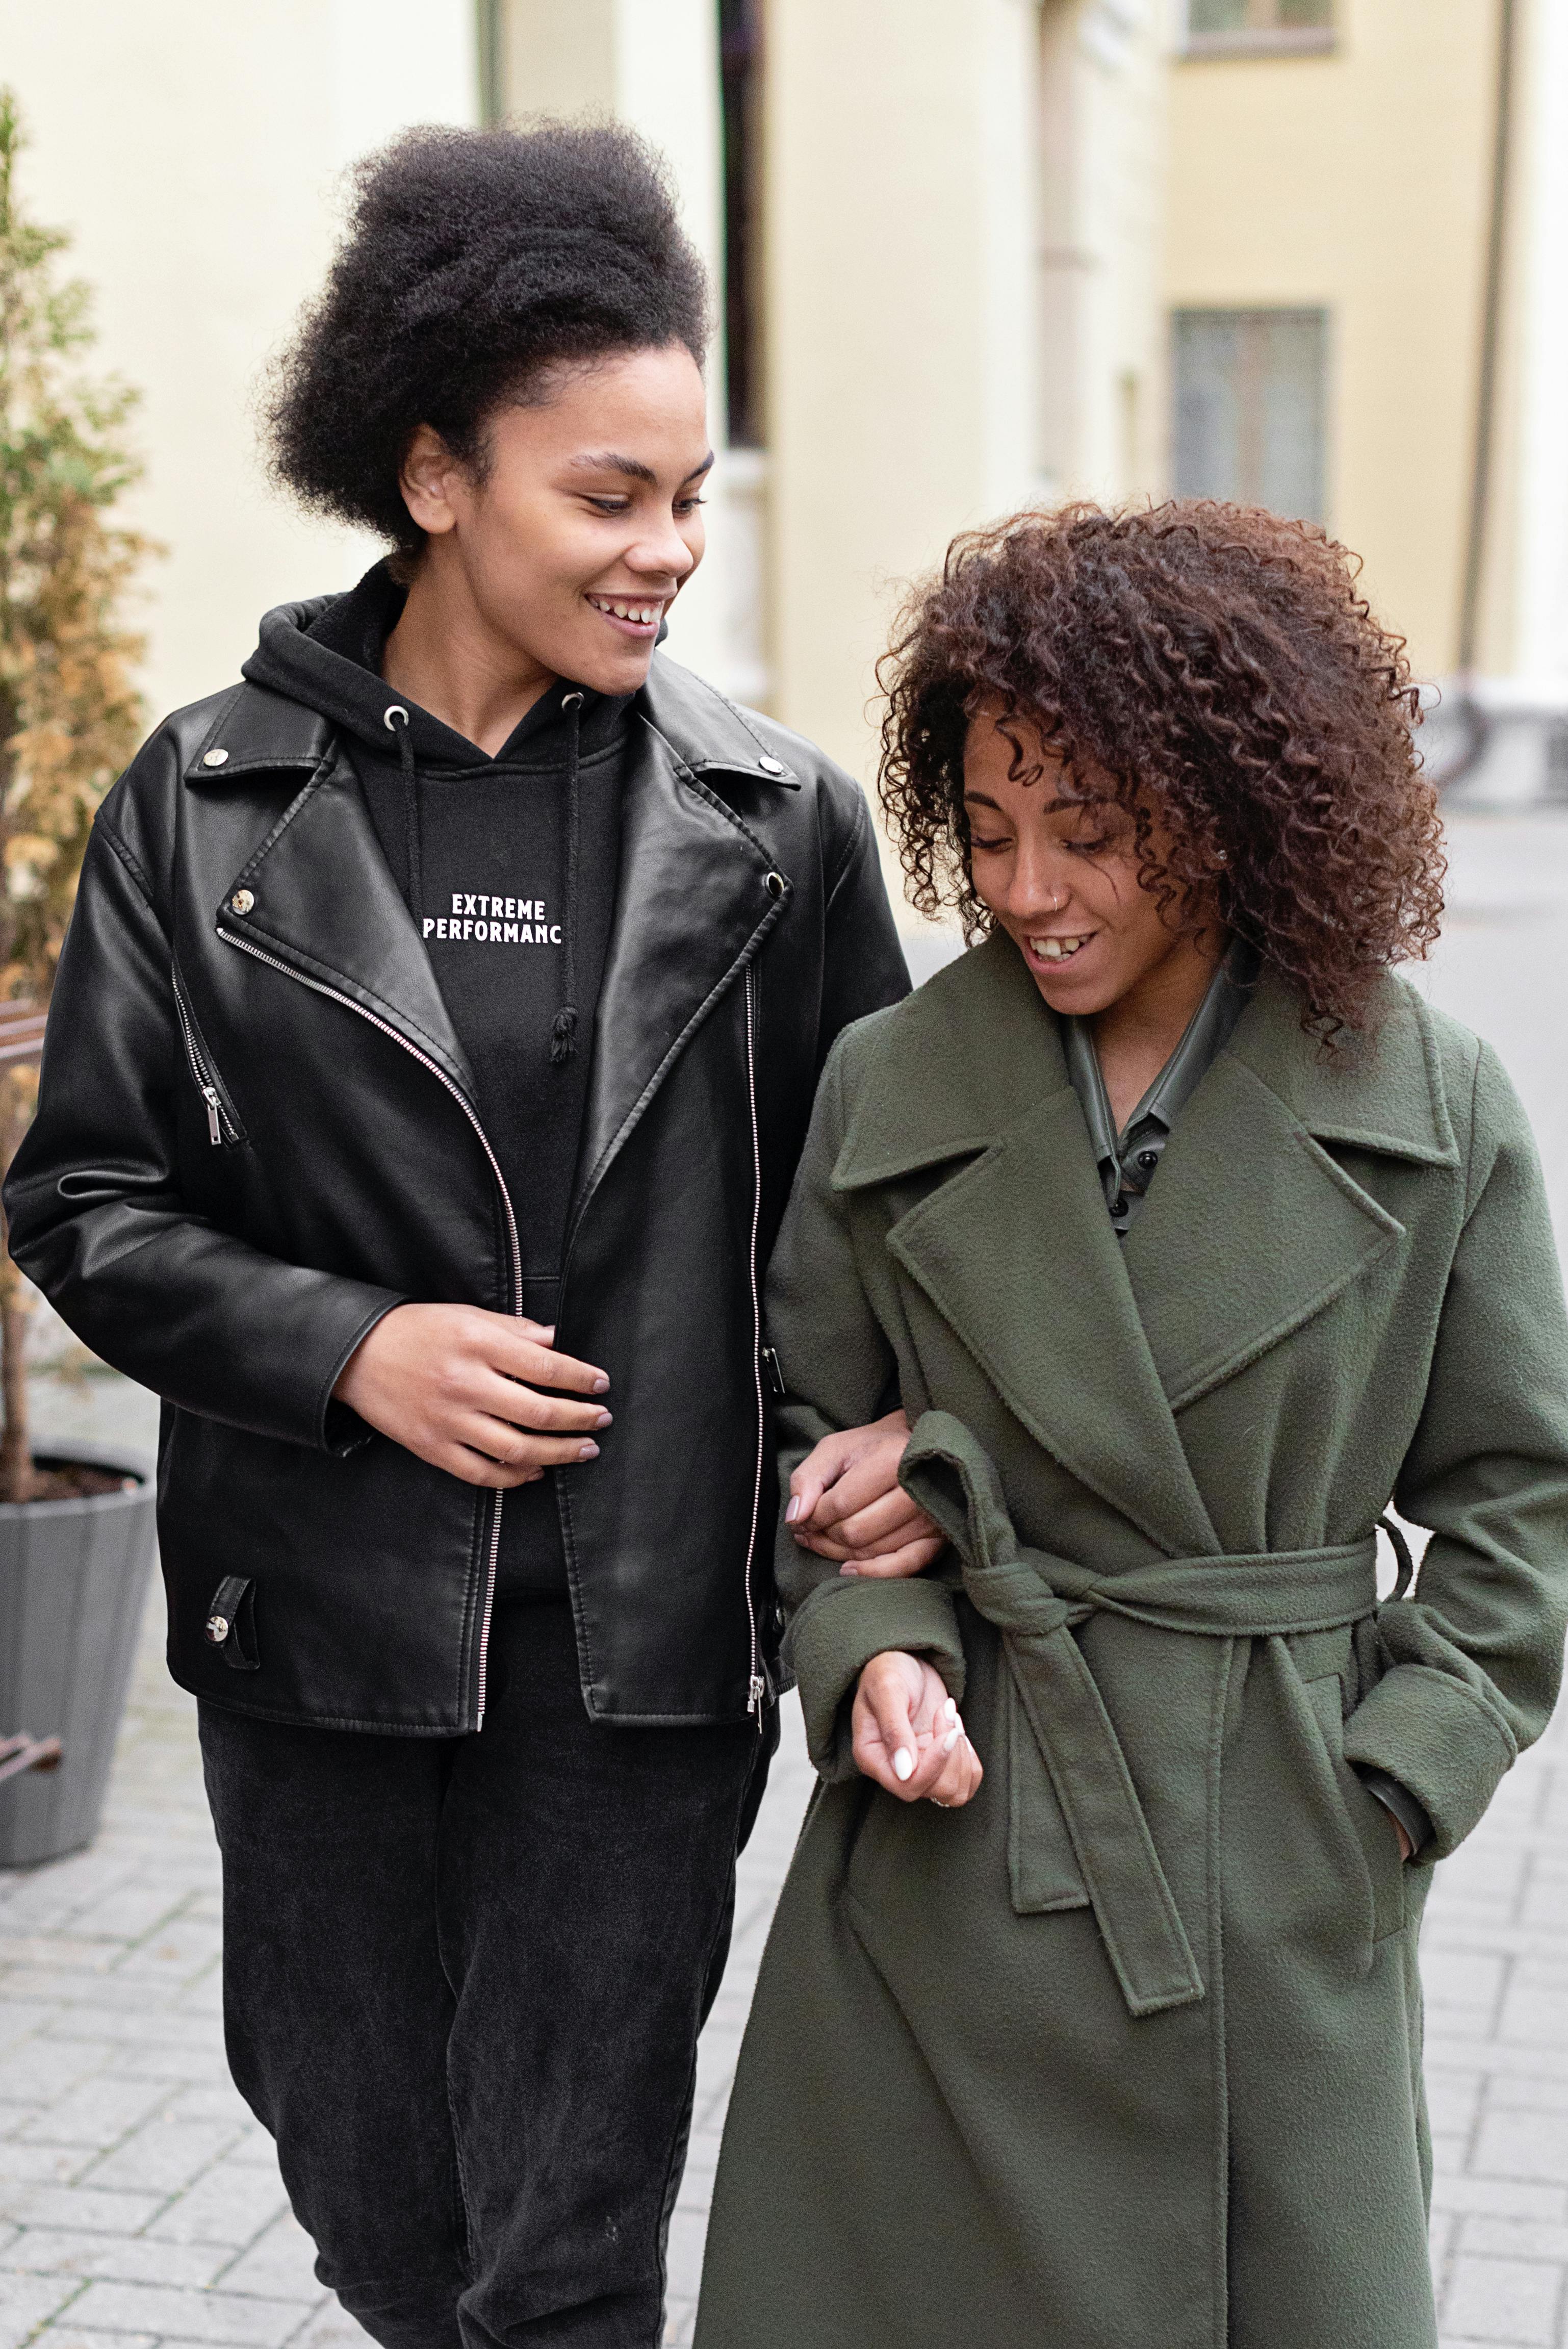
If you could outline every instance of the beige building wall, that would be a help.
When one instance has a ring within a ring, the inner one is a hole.
[[[1171,67],[1165,306],[1326,305],[1330,314],[1327,520],[1335,533],[1365,557],[1367,591],[1379,616],[1407,635],[1418,673],[1437,677],[1454,664],[1471,445],[1491,150],[1496,0],[1339,0],[1339,44],[1332,56],[1180,60]],[[1517,443],[1509,428],[1517,387],[1505,386],[1498,536],[1491,564],[1482,667],[1509,667],[1513,612],[1508,470]]]
[[[143,390],[134,432],[147,460],[146,481],[125,511],[169,551],[147,570],[145,690],[151,718],[234,680],[264,608],[282,601],[350,585],[377,550],[368,540],[302,519],[267,488],[256,453],[253,406],[260,371],[321,278],[330,254],[345,165],[409,121],[474,119],[477,96],[472,0],[246,0],[243,7],[198,0],[72,0],[69,5],[0,0],[0,74],[17,93],[32,139],[22,183],[37,217],[75,235],[67,264],[94,285],[100,339],[97,363]]]

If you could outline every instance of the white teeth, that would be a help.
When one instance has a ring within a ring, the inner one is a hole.
[[[1040,959],[1059,960],[1070,957],[1084,944],[1081,936],[1065,937],[1051,937],[1030,939],[1031,948]]]
[[[656,623],[662,605],[638,606],[623,602],[590,595],[588,599],[595,607],[604,613],[645,626]]]

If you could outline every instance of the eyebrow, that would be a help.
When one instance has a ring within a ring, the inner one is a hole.
[[[1058,798],[1039,802],[1041,812],[1086,812],[1103,802],[1075,798]],[[965,790],[963,795],[965,802],[986,806],[1004,815],[1006,812],[989,795],[976,791]]]
[[[611,471],[645,483],[656,485],[657,476],[655,470],[641,460],[613,451],[579,454],[569,460],[573,469],[587,471]],[[710,450],[705,460],[684,478],[682,483],[704,477],[716,462],[714,451]]]

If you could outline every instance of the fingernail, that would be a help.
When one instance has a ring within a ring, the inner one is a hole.
[[[591,1391],[596,1394],[607,1392],[610,1382],[608,1377],[601,1374],[595,1378]]]
[[[961,1733],[960,1730],[955,1727],[948,1731],[943,1741],[942,1750],[945,1754],[953,1752],[956,1745]]]
[[[841,1577],[859,1578],[860,1568],[852,1564],[845,1563],[841,1566],[840,1570]],[[805,1547],[803,1543],[799,1546]]]
[[[613,1415],[607,1409],[600,1413],[595,1421],[595,1425],[602,1428],[607,1427],[613,1423]]]
[[[901,1782],[905,1782],[913,1775],[915,1764],[913,1758],[907,1749],[900,1748],[894,1754],[892,1763],[894,1773]]]
[[[583,1462],[598,1457],[600,1448],[594,1442],[587,1441],[580,1446],[578,1458]]]
[[[800,1503],[798,1496],[791,1496],[785,1510],[785,1523],[793,1524],[799,1516],[800,1509]]]
[[[950,1721],[957,1721],[957,1710],[955,1701],[949,1697],[945,1702],[944,1709],[945,1717]]]

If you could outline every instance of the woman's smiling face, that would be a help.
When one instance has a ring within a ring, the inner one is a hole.
[[[1057,755],[1022,720],[1010,720],[1013,739],[1000,730],[993,714],[983,711],[971,719],[965,747],[965,798],[975,891],[1016,943],[1044,999],[1057,1014],[1092,1017],[1142,988],[1156,993],[1189,976],[1194,958],[1211,970],[1222,940],[1178,926],[1139,879],[1140,862],[1131,816],[1112,800],[1086,797]],[[1156,822],[1148,847],[1160,859],[1163,836]]]

